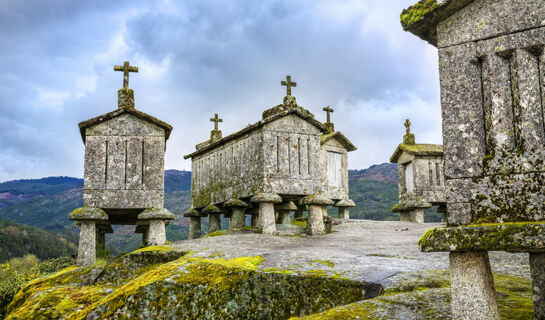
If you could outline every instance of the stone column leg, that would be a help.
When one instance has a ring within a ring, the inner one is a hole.
[[[190,217],[190,222],[188,239],[196,239],[201,237],[201,217],[197,217],[194,216]]]
[[[144,246],[148,246],[149,244],[149,225],[146,229],[145,227],[143,234],[142,232],[142,245]]]
[[[163,220],[150,220],[149,228],[148,243],[150,246],[159,245],[164,245],[166,242],[166,235],[165,224]]]
[[[235,229],[242,229],[245,225],[245,208],[241,207],[233,207],[232,210],[232,214],[230,220],[229,228],[230,230]]]
[[[259,226],[262,230],[263,234],[275,234],[277,233],[275,217],[274,203],[270,202],[259,202]]]
[[[93,265],[96,261],[96,225],[95,221],[79,221],[80,227],[80,234],[78,250],[77,265],[80,267]]]
[[[290,211],[285,210],[281,210],[280,212],[279,210],[279,217],[277,221],[280,224],[287,224],[287,225],[291,224],[291,220]]]
[[[304,218],[304,210],[296,210],[294,216],[294,218]]]
[[[323,208],[326,206],[311,204],[313,205],[309,205],[307,223],[307,233],[310,235],[321,235],[325,234],[325,227],[323,221]]]
[[[537,253],[529,253],[530,269],[531,273],[533,294],[532,297],[534,308],[534,319],[545,319],[545,253],[541,252]]]
[[[258,223],[259,221],[258,217],[260,216],[252,214],[251,217],[251,226],[254,227],[258,227]]]
[[[327,207],[328,206],[322,206],[322,215],[325,216],[323,217],[328,216]]]
[[[212,233],[221,230],[221,219],[220,214],[209,214],[209,220],[208,233]]]
[[[411,217],[410,212],[406,211],[398,213],[400,214],[400,221],[407,222],[411,222]]]
[[[102,251],[103,253],[105,250],[105,232],[99,228],[96,228],[96,247],[97,253]]]
[[[338,218],[343,219],[349,219],[349,207],[338,207]]]
[[[414,212],[414,222],[419,223],[424,223],[424,210],[422,209],[416,209]]]
[[[450,252],[450,263],[452,306],[453,319],[460,320],[499,320],[500,316],[496,300],[496,293],[487,250],[478,252]]]

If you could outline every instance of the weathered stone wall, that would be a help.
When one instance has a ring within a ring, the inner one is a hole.
[[[325,186],[325,192],[327,197],[333,199],[337,200],[344,199],[348,199],[349,190],[348,177],[348,158],[346,149],[338,140],[334,139],[328,139],[325,143],[321,144],[321,165],[323,178],[321,179]],[[329,159],[328,156],[328,152],[333,152],[338,153],[342,155],[341,169],[342,179],[341,187],[334,186],[330,186],[328,182],[328,172],[329,168],[328,163]]]
[[[400,203],[404,199],[416,197],[434,204],[445,203],[446,201],[444,167],[444,161],[442,157],[436,156],[425,156],[416,158],[415,156],[403,151],[398,160],[398,172],[399,180],[398,182]],[[412,195],[407,196],[406,173],[406,165],[412,162],[414,185]]]
[[[194,157],[192,163],[192,203],[195,208],[200,208],[212,203],[221,203],[234,198],[247,198],[259,192],[273,192],[282,195],[307,195],[315,193],[322,184],[323,170],[319,161],[320,149],[319,130],[311,124],[295,115],[288,115],[265,125],[237,139],[229,141],[201,155]]]
[[[263,134],[262,130],[256,130],[249,134],[228,142],[202,155],[197,156],[192,159],[192,203],[195,208],[200,208],[212,203],[221,203],[233,198],[246,198],[256,193],[263,184],[263,157],[262,152],[263,138]]]
[[[545,25],[543,18],[545,15],[545,2],[538,0],[503,0],[499,1],[495,0],[481,0],[472,2],[451,16],[440,23],[437,28],[438,40],[438,47],[445,47],[466,42],[490,38],[501,35]]]
[[[263,152],[265,161],[264,166],[265,177],[264,192],[276,192],[281,195],[296,195],[301,196],[313,194],[319,191],[324,183],[323,168],[320,161],[320,130],[307,121],[292,114],[265,125],[263,129],[264,135]]]
[[[84,189],[84,206],[104,208],[135,208],[162,207],[163,203],[164,183],[164,173],[165,130],[130,114],[124,114],[86,129],[85,150]]]
[[[529,0],[522,5],[520,0],[481,0],[475,1],[438,25],[439,60],[447,184],[448,221],[451,226],[476,222],[536,221],[545,220],[545,168],[543,162],[545,139],[543,106],[545,99],[545,57],[543,53],[545,42],[545,20],[545,1]]]

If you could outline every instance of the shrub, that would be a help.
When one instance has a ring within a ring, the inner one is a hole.
[[[40,263],[38,259],[32,255],[27,255],[21,258],[13,258],[7,263],[2,265],[0,272],[0,319],[4,319],[6,315],[6,310],[16,293],[28,282],[37,278],[48,275],[61,270],[75,263],[74,259],[70,257],[63,257],[51,259]]]

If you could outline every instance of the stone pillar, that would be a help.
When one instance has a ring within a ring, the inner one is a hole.
[[[496,300],[496,293],[487,250],[476,252],[450,252],[450,263],[452,306],[453,319],[462,320],[499,320],[500,316]]]
[[[202,214],[197,210],[193,208],[190,208],[184,212],[183,216],[186,217],[190,218],[190,223],[189,227],[188,238],[189,240],[194,239],[200,238],[201,236],[201,220]]]
[[[97,227],[97,223],[104,223],[108,221],[108,216],[101,208],[84,207],[73,210],[69,215],[69,219],[76,221],[80,228],[80,233],[78,249],[77,266],[83,267],[91,265],[96,262],[96,247]]]
[[[148,240],[148,244],[149,246],[160,245],[164,245],[166,242],[166,235],[165,224],[163,220],[150,220],[149,231]]]
[[[203,214],[207,214],[209,217],[208,234],[221,230],[221,214],[223,211],[218,207],[212,204],[207,205],[202,211]]]
[[[343,199],[338,201],[333,205],[337,207],[338,207],[338,218],[343,219],[349,219],[349,208],[355,206],[355,204],[352,200],[348,199]]]
[[[224,207],[231,208],[232,211],[229,226],[229,230],[238,229],[242,229],[245,225],[245,211],[248,206],[247,202],[235,198],[228,201],[224,203]]]
[[[149,232],[149,222],[147,221],[138,221],[135,229],[135,233],[143,234],[142,235],[142,240],[141,245],[145,247],[146,246],[148,246]]]
[[[295,211],[294,218],[304,218],[304,211],[303,209],[299,209]]]
[[[264,234],[276,234],[277,230],[276,228],[275,217],[274,204],[271,202],[260,202],[259,205],[259,223],[258,227],[261,229]]]
[[[532,297],[534,308],[534,319],[545,319],[545,252],[536,252],[534,253],[529,253],[529,258],[533,293]]]
[[[419,223],[424,223],[424,209],[418,209],[414,210],[414,222]]]
[[[105,230],[97,226],[95,227],[96,231],[96,248],[97,252],[104,251],[105,251]]]
[[[188,238],[189,240],[193,239],[197,239],[201,237],[201,217],[190,217],[190,222]]]
[[[99,256],[99,253],[103,255],[106,254],[105,238],[105,234],[108,233],[113,233],[113,229],[112,229],[111,225],[102,223],[96,225],[96,251],[97,251],[96,255]]]
[[[300,201],[302,205],[308,205],[307,230],[308,235],[318,235],[325,234],[325,228],[323,220],[323,212],[324,208],[328,205],[332,205],[333,201],[320,194],[316,195],[312,195],[305,197]]]
[[[148,208],[138,215],[138,219],[149,223],[147,245],[151,246],[158,245],[162,245],[166,244],[166,239],[165,220],[172,220],[176,217],[168,209],[162,208]],[[143,234],[143,242],[145,238]]]
[[[347,207],[339,207],[338,210],[338,218],[341,219],[349,219],[349,208]]]
[[[264,234],[276,234],[277,232],[275,220],[275,212],[274,203],[282,203],[282,198],[278,195],[274,193],[259,193],[252,197],[250,201],[254,203],[259,203],[259,223],[258,227],[262,232]]]
[[[293,201],[287,201],[289,202],[284,202],[274,207],[277,209],[279,213],[279,217],[277,219],[277,223],[280,224],[285,224],[290,225],[291,223],[291,211],[297,210],[297,207]]]
[[[327,206],[323,205],[325,206],[322,206],[322,213],[323,217],[329,216],[328,215]]]
[[[411,222],[411,215],[409,211],[401,211],[403,212],[399,212],[400,217],[400,221],[405,222]]]
[[[258,227],[259,221],[258,217],[260,216],[257,215],[252,215],[251,218],[251,226],[254,227]]]
[[[232,213],[229,226],[229,229],[242,229],[245,225],[245,208],[237,207],[232,208]]]
[[[96,261],[96,222],[91,220],[84,220],[80,221],[79,220],[80,232],[78,251],[77,264],[78,267],[93,265]]]
[[[209,216],[208,234],[221,230],[221,214],[217,213],[210,213]]]

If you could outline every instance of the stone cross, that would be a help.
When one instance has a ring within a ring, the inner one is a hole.
[[[291,87],[295,87],[297,86],[296,82],[292,82],[291,80],[291,76],[289,75],[286,76],[286,81],[281,81],[281,85],[287,87],[287,96],[291,96]]]
[[[408,118],[405,122],[404,125],[406,128],[406,134],[410,134],[411,133],[410,130],[411,123]]]
[[[220,122],[224,122],[222,121],[224,120],[219,118],[217,113],[216,113],[214,118],[210,118],[210,121],[213,122],[214,122],[214,130],[217,131],[218,129],[218,123]]]
[[[123,89],[128,89],[129,85],[129,72],[138,72],[138,67],[132,66],[130,66],[129,61],[125,61],[123,65],[124,66],[114,66],[114,71],[123,71]]]
[[[324,110],[327,114],[327,122],[330,122],[330,113],[333,113],[334,111],[335,110],[329,107],[331,106],[327,106],[323,108],[323,112]]]

